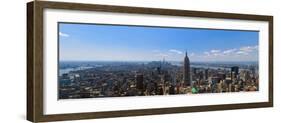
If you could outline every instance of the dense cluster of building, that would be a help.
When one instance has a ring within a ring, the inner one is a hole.
[[[109,64],[91,68],[82,70],[71,71],[60,76],[59,77],[59,99],[87,98],[104,97],[140,96],[159,95],[187,94],[210,93],[236,92],[245,91],[258,91],[259,87],[258,69],[256,65],[244,67],[236,66],[227,66],[223,68],[191,67],[189,59],[186,54],[182,65],[174,65],[164,60],[162,61],[154,61],[146,63],[135,63],[113,64]]]

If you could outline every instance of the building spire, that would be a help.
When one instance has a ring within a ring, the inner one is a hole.
[[[190,86],[191,85],[191,81],[190,68],[190,64],[189,59],[187,55],[187,50],[185,53],[184,64],[183,68],[184,66],[183,73],[183,81],[186,86]]]

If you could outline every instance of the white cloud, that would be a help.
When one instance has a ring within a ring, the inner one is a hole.
[[[248,52],[251,52],[258,49],[258,48],[257,44],[256,46],[248,46],[242,47],[241,46],[240,51]]]
[[[234,59],[232,58],[239,59],[247,59],[247,57],[251,58],[255,58],[255,57],[258,52],[257,53],[258,47],[258,45],[253,45],[255,46],[244,46],[239,48],[225,49],[226,50],[215,49],[208,51],[203,52],[203,57],[207,58],[208,59]]]
[[[177,53],[178,54],[182,54],[184,52],[174,49],[170,49],[169,52]]]
[[[59,32],[59,36],[65,37],[69,37],[69,35],[65,33]]]
[[[205,55],[209,56],[211,54],[208,52],[204,52]]]
[[[249,54],[258,50],[258,45],[254,45],[256,46],[245,46],[240,48],[236,53],[238,55],[249,55]]]
[[[239,55],[247,55],[250,54],[244,51],[237,51],[236,54]]]
[[[234,52],[238,50],[235,48],[234,49],[230,49],[223,51],[223,55],[224,53],[225,55],[234,53]]]
[[[221,51],[219,50],[212,50],[209,52],[214,53],[219,53]]]

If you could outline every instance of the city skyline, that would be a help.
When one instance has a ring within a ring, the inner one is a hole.
[[[185,28],[144,27],[138,26],[102,25],[90,24],[81,24],[59,23],[59,49],[60,61],[158,61],[164,58],[168,61],[182,61],[186,51],[187,52],[191,62],[196,61],[258,61],[258,32],[252,31],[224,30],[197,29]]]
[[[225,65],[221,64],[205,64],[203,63],[196,67],[191,67],[187,54],[186,52],[183,61],[183,65],[180,66],[174,65],[164,60],[162,61],[151,61],[146,64],[130,63],[118,63],[114,62],[106,63],[103,62],[89,63],[84,67],[84,63],[70,63],[72,62],[65,63],[60,71],[59,80],[59,92],[58,99],[98,98],[103,97],[114,97],[137,96],[169,95],[182,94],[191,94],[214,93],[246,92],[251,91],[259,91],[259,85],[258,66],[255,64],[246,65],[240,64],[229,64]]]

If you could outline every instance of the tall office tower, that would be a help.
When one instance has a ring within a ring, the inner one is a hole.
[[[209,76],[209,73],[208,75],[209,71],[208,69],[205,69],[205,74],[204,79],[207,80]]]
[[[190,63],[189,59],[187,55],[187,51],[185,54],[184,62],[183,75],[183,79],[184,83],[186,86],[190,86],[191,84],[191,80],[190,76],[191,78],[190,73]]]
[[[233,66],[235,67],[231,67],[231,75],[232,81],[234,77],[235,79],[239,73],[239,67],[237,66]]]
[[[143,74],[138,73],[136,76],[136,88],[139,90],[143,91],[144,87],[144,82],[143,84],[144,79],[143,78]]]
[[[231,73],[234,73],[235,77],[238,75],[239,71],[239,67],[237,66],[233,66],[235,67],[231,67]]]

